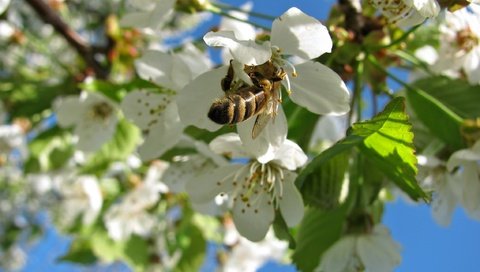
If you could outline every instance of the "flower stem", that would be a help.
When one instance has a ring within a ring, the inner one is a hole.
[[[409,52],[402,50],[398,50],[394,52],[394,54],[402,59],[411,63],[416,67],[418,67],[420,68],[429,75],[431,76],[435,76],[435,75],[430,69],[427,63],[426,63],[415,56]]]
[[[422,24],[420,24],[411,28],[407,31],[400,37],[397,39],[386,45],[378,46],[371,48],[370,47],[370,51],[376,51],[382,49],[386,49],[398,44],[405,40],[409,37],[409,35],[416,31]]]
[[[212,5],[224,10],[231,10],[240,12],[246,14],[250,16],[259,18],[272,21],[276,19],[276,17],[274,16],[269,15],[252,11],[248,11],[237,7],[222,3],[217,3],[219,2],[215,3],[212,3]]]
[[[206,10],[211,12],[212,13],[220,15],[234,20],[252,25],[258,28],[265,29],[263,30],[270,31],[270,28],[264,26],[250,21],[248,20],[242,19],[232,15],[214,6],[209,6]]]
[[[353,84],[354,84],[353,91],[353,98],[350,106],[351,108],[348,119],[349,121],[349,125],[352,121],[353,115],[353,109],[356,105],[356,110],[357,110],[356,114],[356,118],[357,120],[361,120],[362,111],[361,102],[361,95],[363,88],[363,82],[364,62],[364,58],[360,56],[360,59],[357,59],[355,70],[355,74]]]

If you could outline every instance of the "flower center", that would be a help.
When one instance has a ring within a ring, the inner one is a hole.
[[[480,41],[479,37],[478,37],[472,32],[470,28],[465,28],[465,29],[458,31],[456,37],[456,41],[459,48],[462,49],[467,52],[471,51],[473,48],[479,45]]]
[[[97,119],[102,121],[106,121],[112,114],[113,113],[113,109],[111,106],[111,105],[106,102],[100,102],[95,104],[91,107],[90,114],[91,115],[93,119]]]
[[[275,46],[272,46],[272,60],[273,64],[277,66],[277,69],[282,70],[286,68],[285,70],[291,70],[291,76],[293,77],[297,77],[297,74],[298,75],[294,66],[291,62],[284,58],[281,54],[281,49]],[[283,78],[286,82],[286,90],[288,95],[291,95],[291,86],[288,73],[284,73]]]
[[[412,7],[407,5],[403,0],[369,0],[369,3],[381,10],[385,18],[391,23],[395,23],[404,18],[408,17],[412,11]]]
[[[264,164],[254,161],[238,172],[244,172],[246,175],[243,181],[237,184],[236,192],[234,200],[238,199],[245,203],[247,207],[256,207],[257,200],[265,194],[270,194],[270,199],[269,204],[276,203],[276,205],[283,195],[283,182],[284,178],[283,169],[275,164],[271,163]]]

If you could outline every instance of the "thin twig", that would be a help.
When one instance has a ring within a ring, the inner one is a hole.
[[[47,4],[42,0],[25,0],[35,11],[41,18],[45,23],[52,25],[57,32],[66,39],[66,40],[78,53],[82,57],[86,63],[88,67],[92,68],[96,76],[103,79],[107,78],[109,73],[108,69],[104,68],[95,58],[95,52],[91,46],[76,32],[68,25],[64,22],[60,16]]]

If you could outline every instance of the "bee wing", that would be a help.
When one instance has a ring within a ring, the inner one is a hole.
[[[273,118],[272,114],[267,113],[267,111],[264,111],[258,115],[255,121],[252,131],[252,139],[255,139],[261,132],[266,126],[271,119]]]

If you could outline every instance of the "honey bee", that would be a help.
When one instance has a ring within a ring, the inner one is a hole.
[[[281,101],[280,97],[281,85],[281,81],[285,78],[286,74],[282,68],[277,68],[270,60],[262,65],[252,66],[245,65],[244,70],[249,77],[254,85],[249,85],[245,83],[238,84],[234,80],[234,72],[231,62],[226,76],[221,80],[221,87],[225,92],[225,96],[215,100],[212,104],[208,113],[208,117],[217,124],[235,124],[249,119],[257,115],[252,131],[252,138],[255,139],[265,127],[272,118],[276,117],[278,105]]]

